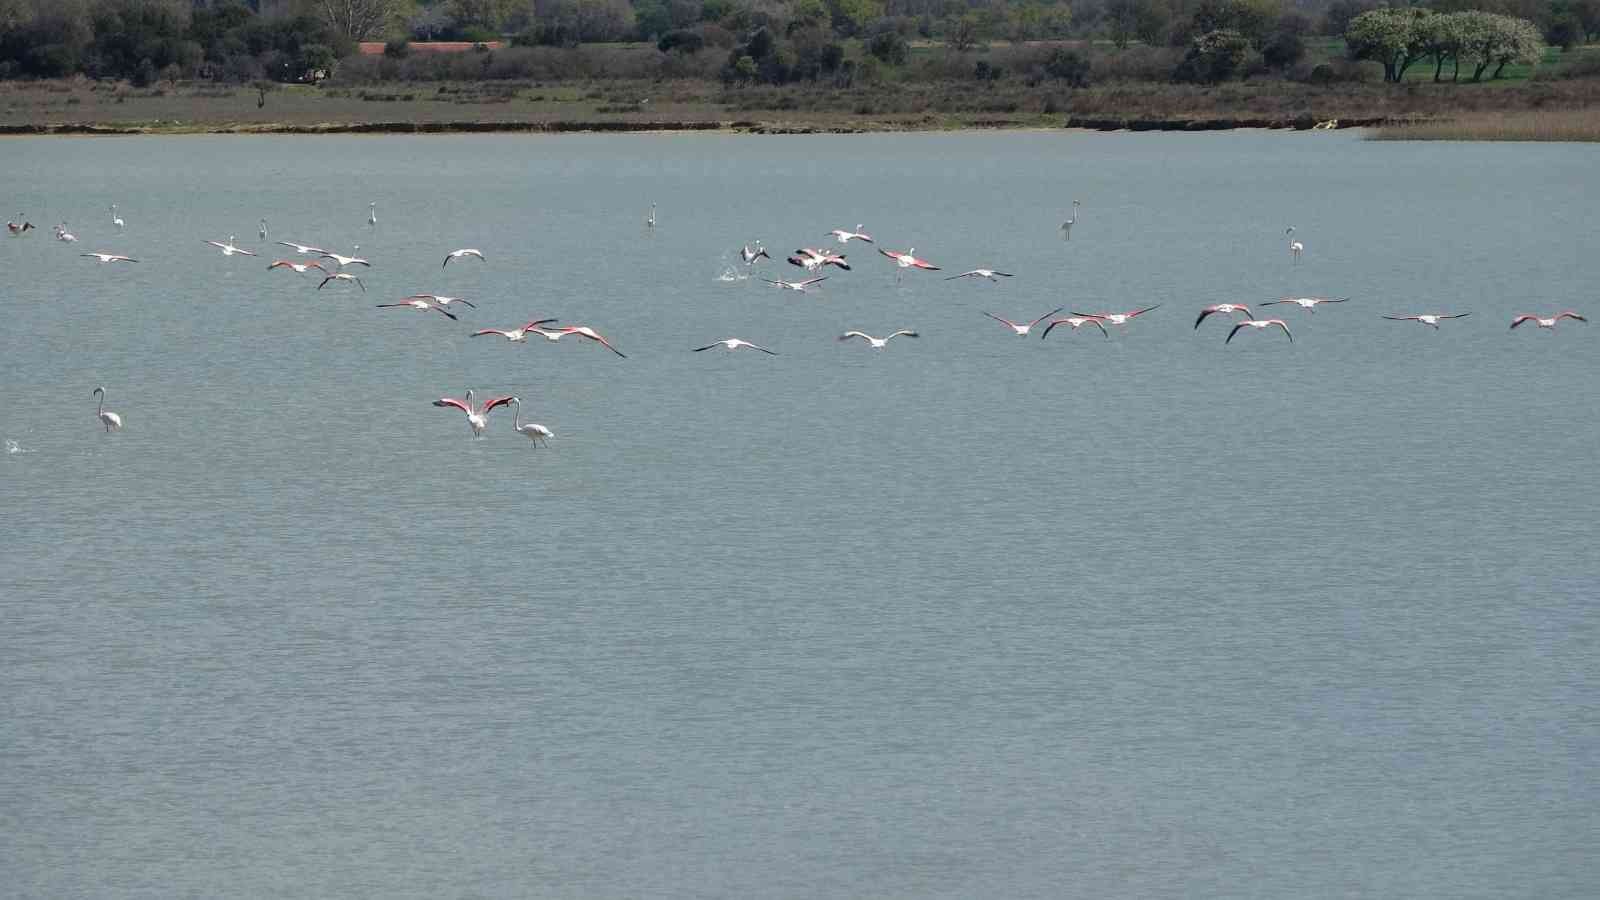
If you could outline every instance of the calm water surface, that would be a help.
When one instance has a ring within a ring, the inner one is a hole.
[[[14,897],[1579,897],[1600,883],[1600,554],[1596,551],[1597,325],[1506,331],[1514,312],[1599,311],[1592,282],[1599,155],[1593,146],[1363,143],[1350,134],[1011,135],[57,139],[7,141],[7,201],[44,231],[0,242],[8,277],[0,345],[0,478],[0,880]],[[717,279],[741,242],[762,238],[776,255],[856,224],[955,271],[984,264],[1020,274],[1001,284],[906,276],[863,246],[811,297]],[[272,257],[224,259],[201,241],[254,235],[261,216],[279,236],[371,257],[366,292],[263,269]],[[1296,338],[1191,325],[1201,304],[1290,294],[1350,295],[1348,304],[1285,312]],[[484,441],[430,401],[468,389],[519,394],[557,437],[536,450],[498,412]],[[1124,332],[1018,339],[982,316],[1128,309],[1164,304]],[[538,316],[596,325],[626,352],[466,337]],[[373,306],[420,290],[474,298],[461,320]],[[845,329],[922,331],[880,353],[832,340]],[[101,434],[90,391],[103,383],[127,428]],[[1380,313],[1472,311],[1436,332]],[[782,354],[688,352],[736,334]],[[130,253],[139,266],[99,266],[77,250]],[[1074,197],[1084,203],[1070,244],[1055,231]],[[444,251],[466,245],[489,255],[439,268]],[[1292,265],[1282,230],[1292,223],[1307,253]],[[61,219],[83,240],[72,248],[49,239]]]

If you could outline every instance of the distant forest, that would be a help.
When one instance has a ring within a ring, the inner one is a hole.
[[[1366,0],[773,0],[0,0],[0,78],[53,78],[79,74],[146,84],[159,80],[318,81],[347,64],[366,78],[571,77],[719,78],[726,83],[873,80],[902,69],[918,48],[941,47],[946,55],[1035,42],[1049,42],[1017,65],[1031,77],[1087,85],[1092,68],[1150,80],[1213,82],[1302,66],[1308,79],[1307,44],[1338,45],[1340,56],[1382,64],[1384,80],[1401,80],[1412,63],[1429,60],[1436,81],[1453,58],[1455,78],[1464,61],[1474,79],[1539,59],[1546,45],[1571,48],[1600,38],[1600,0],[1451,0],[1391,8]],[[411,59],[408,41],[508,42],[500,61],[421,63]],[[518,49],[567,49],[643,42],[651,55],[507,57]],[[1016,73],[981,60],[920,70],[924,76],[959,71],[962,77],[997,78]],[[352,58],[358,41],[388,41],[383,58]]]

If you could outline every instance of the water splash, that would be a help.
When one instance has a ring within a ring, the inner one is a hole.
[[[747,273],[743,273],[731,266],[727,266],[717,278],[718,282],[731,283],[747,280],[749,276]]]
[[[17,440],[8,439],[4,441],[5,450],[7,454],[15,454],[31,452],[22,448]]]

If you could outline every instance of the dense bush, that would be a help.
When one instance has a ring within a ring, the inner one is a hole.
[[[1173,79],[1180,82],[1215,83],[1232,78],[1243,69],[1250,50],[1250,41],[1241,32],[1230,30],[1212,30],[1194,38],[1184,58],[1173,74]]]
[[[1053,78],[1061,80],[1074,87],[1087,87],[1091,64],[1088,59],[1073,51],[1062,48],[1055,48],[1044,65],[1046,74]]]
[[[867,45],[868,52],[882,63],[893,66],[903,66],[907,60],[909,55],[909,44],[897,31],[884,31],[873,36]]]

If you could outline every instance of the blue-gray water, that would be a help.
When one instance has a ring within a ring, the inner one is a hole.
[[[7,283],[0,340],[0,466],[0,893],[17,897],[1574,897],[1600,882],[1600,555],[1596,552],[1597,324],[1506,330],[1513,313],[1595,313],[1593,217],[1600,158],[1593,146],[1363,143],[1349,134],[1011,135],[57,139],[7,141],[7,203],[43,229],[1,244]],[[853,224],[955,271],[983,264],[1019,274],[1002,284],[906,276],[860,243],[815,296],[716,280],[740,243],[759,238],[780,255]],[[235,235],[250,248],[261,216],[280,237],[368,255],[367,292],[264,268],[276,256],[225,259],[201,241]],[[1200,305],[1290,294],[1351,296],[1316,313],[1276,306],[1296,336],[1190,327]],[[1089,330],[1018,339],[983,316],[1128,309],[1164,304],[1107,341]],[[432,399],[517,392],[556,438],[537,450],[498,412],[484,441]],[[627,352],[466,336],[538,316],[595,325]],[[461,319],[374,306],[420,290],[474,298]],[[832,340],[845,329],[921,331],[881,352]],[[103,383],[126,429],[102,434],[90,391]],[[1471,311],[1437,331],[1379,314]],[[688,352],[734,335],[782,354]],[[99,266],[82,250],[129,253],[138,266]],[[1084,202],[1069,244],[1056,231],[1074,197]],[[439,262],[455,247],[481,247],[490,261]],[[1282,231],[1290,224],[1308,249],[1295,266]],[[64,218],[82,242],[58,244],[47,228]]]

